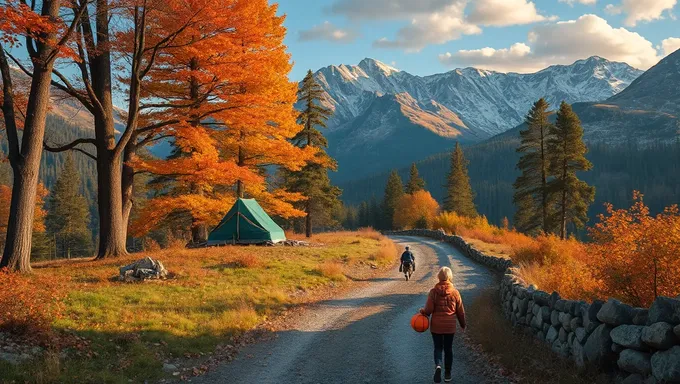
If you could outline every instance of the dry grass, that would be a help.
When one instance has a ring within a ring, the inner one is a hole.
[[[472,342],[479,345],[485,352],[498,359],[499,363],[517,377],[518,382],[530,384],[552,383],[557,384],[578,384],[583,383],[604,384],[612,382],[605,375],[597,371],[580,371],[572,362],[559,357],[551,351],[548,345],[539,341],[532,336],[524,334],[514,327],[502,316],[500,302],[496,290],[488,290],[476,298],[466,309],[467,315],[470,320],[467,332]]]
[[[36,382],[39,374],[43,382],[86,382],[117,383],[157,381],[163,378],[162,361],[166,358],[213,351],[217,344],[253,328],[263,321],[290,306],[314,300],[330,285],[342,284],[353,272],[370,271],[369,265],[388,266],[396,260],[396,252],[390,257],[388,250],[390,241],[376,232],[362,231],[318,234],[310,240],[316,245],[308,247],[227,247],[196,249],[177,248],[132,255],[124,258],[98,261],[82,259],[34,264],[35,278],[62,281],[65,295],[63,316],[53,322],[52,327],[60,333],[74,333],[88,340],[89,353],[74,355],[56,362],[44,362],[43,367],[59,365],[59,369],[28,369],[23,366],[13,367],[0,363],[0,372],[18,382]],[[138,284],[125,284],[110,279],[117,275],[119,267],[145,256],[160,259],[175,278],[162,282]]]
[[[329,261],[320,265],[317,269],[321,276],[323,276],[333,281],[345,281],[346,277],[344,271],[344,265],[338,262]]]

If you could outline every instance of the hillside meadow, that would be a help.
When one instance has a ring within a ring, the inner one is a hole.
[[[163,363],[184,358],[200,359],[229,347],[230,340],[255,328],[293,306],[315,301],[329,294],[329,288],[341,288],[355,278],[365,277],[375,270],[392,265],[397,259],[396,248],[390,240],[371,229],[357,232],[340,232],[314,235],[309,247],[226,247],[195,249],[173,248],[101,261],[82,259],[38,263],[34,268],[35,273],[27,276],[5,273],[0,277],[0,314],[0,331],[22,335],[22,340],[40,345],[47,350],[41,361],[15,366],[0,362],[0,370],[6,382],[81,382],[118,383],[156,381],[171,377],[173,372],[163,369]],[[122,283],[117,281],[118,268],[146,256],[162,260],[172,277],[165,281],[141,283]],[[174,373],[182,376],[200,373],[200,369]]]

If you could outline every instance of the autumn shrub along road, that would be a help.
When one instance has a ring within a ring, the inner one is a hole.
[[[677,206],[668,207],[665,211],[655,216],[650,214],[641,194],[634,192],[634,205],[629,209],[619,209],[609,206],[606,214],[601,216],[589,231],[593,242],[583,243],[572,238],[564,240],[553,234],[542,234],[532,237],[507,228],[493,226],[483,217],[466,217],[451,213],[442,213],[433,220],[432,228],[440,228],[463,237],[485,253],[512,259],[520,267],[524,279],[546,291],[558,291],[564,298],[577,300],[614,297],[635,306],[648,307],[657,295],[674,297],[680,294],[680,233],[680,216]]]
[[[0,361],[2,380],[61,382],[140,382],[171,377],[174,371],[182,375],[194,375],[194,370],[171,369],[178,359],[195,358],[223,349],[231,337],[252,329],[291,306],[320,299],[329,293],[328,288],[349,283],[348,277],[366,277],[375,268],[392,265],[397,256],[394,244],[373,230],[314,235],[311,247],[226,247],[188,250],[180,248],[157,251],[148,255],[163,261],[175,278],[158,283],[126,284],[113,280],[119,267],[140,258],[139,254],[124,258],[93,262],[83,259],[37,264],[33,275],[23,276],[5,273],[0,277],[0,331],[17,333],[43,345],[47,351],[44,362],[15,366]],[[64,344],[64,349],[49,349],[58,343]]]

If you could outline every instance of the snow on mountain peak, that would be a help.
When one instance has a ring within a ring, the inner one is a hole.
[[[502,73],[475,68],[456,69],[449,72],[422,77],[409,74],[373,59],[364,59],[357,65],[332,66],[320,69],[316,74],[317,79],[327,93],[326,104],[335,110],[335,115],[329,123],[330,130],[343,129],[351,125],[353,120],[362,114],[376,98],[382,95],[407,94],[421,105],[427,105],[434,102],[459,117],[472,134],[479,138],[500,133],[521,123],[533,103],[543,96],[553,107],[564,101],[571,103],[604,100],[620,92],[643,72],[623,63],[611,62],[600,57],[595,56],[569,65],[556,65],[532,74]]]
[[[369,72],[376,70],[382,72],[386,76],[388,76],[401,71],[397,69],[380,61],[373,59],[369,58],[365,58],[360,62],[359,67],[364,68]]]

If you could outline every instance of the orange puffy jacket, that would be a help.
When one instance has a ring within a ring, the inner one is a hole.
[[[437,334],[451,334],[455,333],[457,328],[456,323],[456,318],[463,329],[466,327],[465,313],[463,303],[459,292],[450,281],[444,281],[436,284],[434,288],[430,290],[424,310],[424,315],[431,316],[430,325],[430,332]]]

